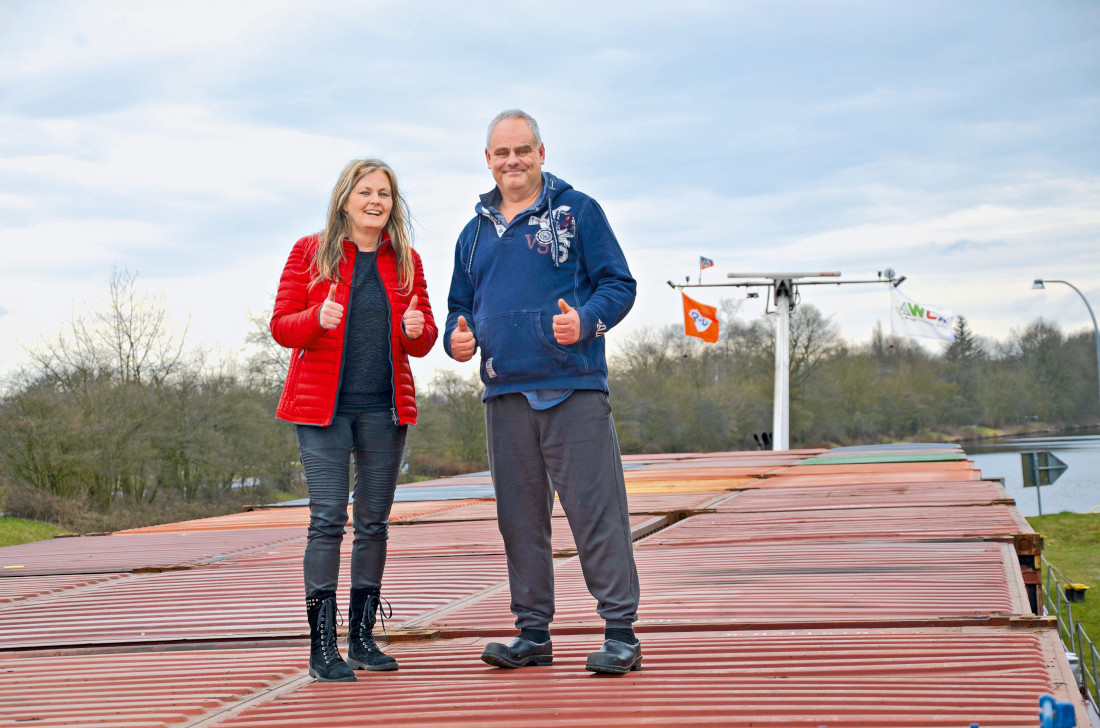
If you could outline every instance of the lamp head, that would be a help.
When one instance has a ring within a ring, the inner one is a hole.
[[[1044,290],[1045,288],[1044,283],[1042,279],[1035,279],[1032,286],[1032,290]]]

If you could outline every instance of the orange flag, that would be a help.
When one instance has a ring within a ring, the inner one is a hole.
[[[715,307],[702,304],[682,293],[684,310],[685,330],[686,335],[700,338],[710,343],[717,343],[719,335],[719,325],[717,315],[717,311]]]

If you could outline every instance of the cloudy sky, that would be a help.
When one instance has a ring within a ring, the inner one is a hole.
[[[965,315],[977,334],[1000,339],[1041,315],[1072,331],[1092,326],[1082,300],[1065,285],[1030,291],[1034,277],[1068,279],[1100,309],[1100,6],[1095,0],[739,1],[525,2],[222,0],[0,0],[0,374],[24,361],[24,347],[56,334],[75,311],[101,304],[113,266],[138,273],[141,288],[164,297],[178,322],[190,320],[189,339],[233,357],[249,328],[248,317],[268,309],[291,243],[320,227],[334,178],[353,156],[380,156],[396,168],[416,219],[416,240],[437,314],[444,314],[455,237],[492,181],[483,157],[485,123],[500,109],[521,106],[539,119],[547,149],[546,168],[602,202],[639,282],[639,302],[621,326],[625,330],[682,321],[679,297],[664,281],[698,276],[700,254],[715,260],[702,282],[723,282],[728,271],[825,270],[864,280],[889,266],[908,278],[901,288],[912,298]],[[878,286],[805,287],[802,300],[820,306],[853,342],[866,341],[877,323],[890,330],[888,291]],[[422,380],[451,363],[438,349],[414,371]],[[695,290],[704,303],[745,296],[738,288]],[[743,303],[747,316],[763,313],[763,297]]]

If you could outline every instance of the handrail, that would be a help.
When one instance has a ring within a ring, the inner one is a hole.
[[[1100,653],[1085,631],[1081,622],[1073,619],[1072,604],[1066,597],[1064,588],[1055,575],[1055,571],[1049,563],[1045,564],[1046,582],[1043,592],[1043,606],[1046,614],[1056,616],[1060,639],[1065,649],[1077,657],[1077,673],[1078,686],[1086,700],[1091,701],[1094,707],[1100,706],[1100,673],[1097,668],[1100,663]]]

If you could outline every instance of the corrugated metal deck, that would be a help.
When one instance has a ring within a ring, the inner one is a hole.
[[[495,521],[475,521],[427,523],[404,526],[400,524],[391,524],[389,531],[389,553],[393,555],[412,556],[446,556],[460,554],[504,554],[504,545]],[[666,525],[668,520],[665,516],[640,514],[630,516],[630,522],[635,540]],[[556,555],[571,555],[577,552],[571,531],[566,523],[555,523],[552,538],[552,545]]]
[[[1028,590],[1038,588],[1033,569],[1019,566],[1041,543],[998,485],[987,480],[949,444],[909,444],[821,451],[679,454],[624,457],[642,592],[639,629],[645,652],[644,670],[617,678],[584,672],[584,654],[600,645],[602,624],[583,582],[572,538],[561,519],[555,521],[556,576],[555,665],[512,671],[492,669],[477,659],[485,642],[513,634],[504,558],[486,473],[401,486],[410,502],[395,505],[384,591],[395,612],[386,625],[401,671],[361,675],[355,684],[316,684],[308,676],[301,568],[308,514],[302,503],[100,537],[72,538],[0,549],[0,628],[0,725],[148,727],[417,725],[664,726],[933,726],[1034,727],[1040,693],[1075,703],[1081,725],[1088,721],[1050,619],[1032,615]],[[344,608],[348,558],[345,553],[340,600]]]
[[[309,635],[304,616],[304,592],[301,569],[302,545],[296,550],[268,557],[265,562],[245,561],[163,573],[134,574],[66,592],[56,591],[23,601],[0,606],[0,650],[22,650],[247,640],[297,639]],[[393,618],[386,621],[387,631],[399,630],[405,622],[498,586],[507,580],[506,565],[502,557],[461,555],[448,558],[389,558],[386,568],[384,595],[393,607]],[[345,544],[341,585],[347,585],[350,544]],[[342,610],[346,610],[346,586],[338,593]]]
[[[1003,505],[865,508],[843,510],[800,510],[701,514],[678,522],[638,543],[639,548],[713,544],[882,539],[986,539],[1014,543],[1019,554],[1037,554],[1040,548],[1039,537],[1014,507]]]
[[[857,625],[875,626],[997,624],[1044,621],[1032,615],[1016,555],[1009,544],[972,542],[968,543],[872,542],[739,544],[710,548],[639,549],[636,556],[642,594],[638,627],[643,634],[702,626],[727,629],[765,628],[780,625],[809,627]],[[409,627],[437,630],[448,636],[463,634],[509,634],[512,630],[508,590],[497,590],[407,623]],[[602,627],[594,600],[586,589],[577,558],[558,563],[555,573],[556,614],[552,627],[554,634],[572,632],[597,633]]]
[[[27,575],[115,573],[144,570],[161,570],[214,562],[233,556],[305,538],[304,528],[257,528],[251,529],[219,530],[214,538],[208,532],[174,531],[159,533],[132,533],[95,536],[55,538],[49,541],[0,548],[0,578]]]
[[[892,474],[907,474],[930,473],[944,475],[938,480],[971,479],[979,472],[972,462],[964,459],[945,461],[921,462],[879,462],[873,460],[869,462],[829,464],[828,459],[818,458],[825,461],[817,464],[796,464],[781,470],[782,475],[791,477],[841,474],[858,479],[873,475],[885,475],[888,481]]]
[[[784,488],[829,487],[864,484],[882,484],[964,482],[981,480],[980,470],[973,469],[945,471],[932,470],[924,471],[898,471],[820,472],[816,473],[812,470],[802,470],[796,475],[788,474],[790,469],[783,469],[770,476],[752,483],[751,488]],[[809,468],[830,468],[830,466],[805,466]]]
[[[0,578],[0,605],[30,598],[51,594],[63,593],[95,584],[99,584],[124,577],[124,574],[66,575],[52,576],[26,576],[18,578]]]
[[[117,534],[221,531],[260,528],[292,528],[305,529],[309,522],[308,504],[304,503],[296,507],[258,508],[235,514],[126,530]],[[444,512],[476,502],[478,498],[461,500],[395,503],[391,511],[390,520],[394,522],[417,518],[429,514]],[[351,514],[349,505],[349,519]]]
[[[729,496],[729,492],[724,490],[711,491],[631,493],[629,497],[630,512],[636,515],[649,514],[654,515],[675,513],[698,512],[710,509],[716,504]],[[415,517],[403,520],[403,524],[433,523],[479,520],[496,520],[496,504],[494,499],[485,499],[456,508]],[[555,500],[553,518],[560,518],[566,516],[559,502]]]
[[[746,488],[727,495],[708,507],[718,512],[778,511],[826,509],[853,509],[873,507],[915,507],[981,505],[999,505],[1014,506],[1015,502],[999,481],[977,481],[951,482],[854,484],[838,486],[767,488]]]
[[[306,667],[308,650],[299,647],[278,650],[242,649],[143,652],[118,654],[18,655],[0,653],[0,727],[103,726],[113,728],[155,728],[192,725],[220,709],[236,705],[299,677]]]
[[[1068,665],[1051,631],[989,630],[899,630],[772,632],[712,632],[657,635],[646,639],[643,670],[619,677],[595,676],[582,670],[586,653],[599,645],[590,637],[556,638],[554,666],[510,671],[493,669],[476,661],[485,640],[433,641],[396,654],[403,669],[338,686],[310,684],[221,719],[217,725],[229,728],[299,728],[362,725],[366,720],[379,725],[458,728],[506,725],[631,727],[649,725],[802,727],[960,728],[977,722],[984,728],[1036,728],[1039,696],[1052,690],[1065,700]]]

